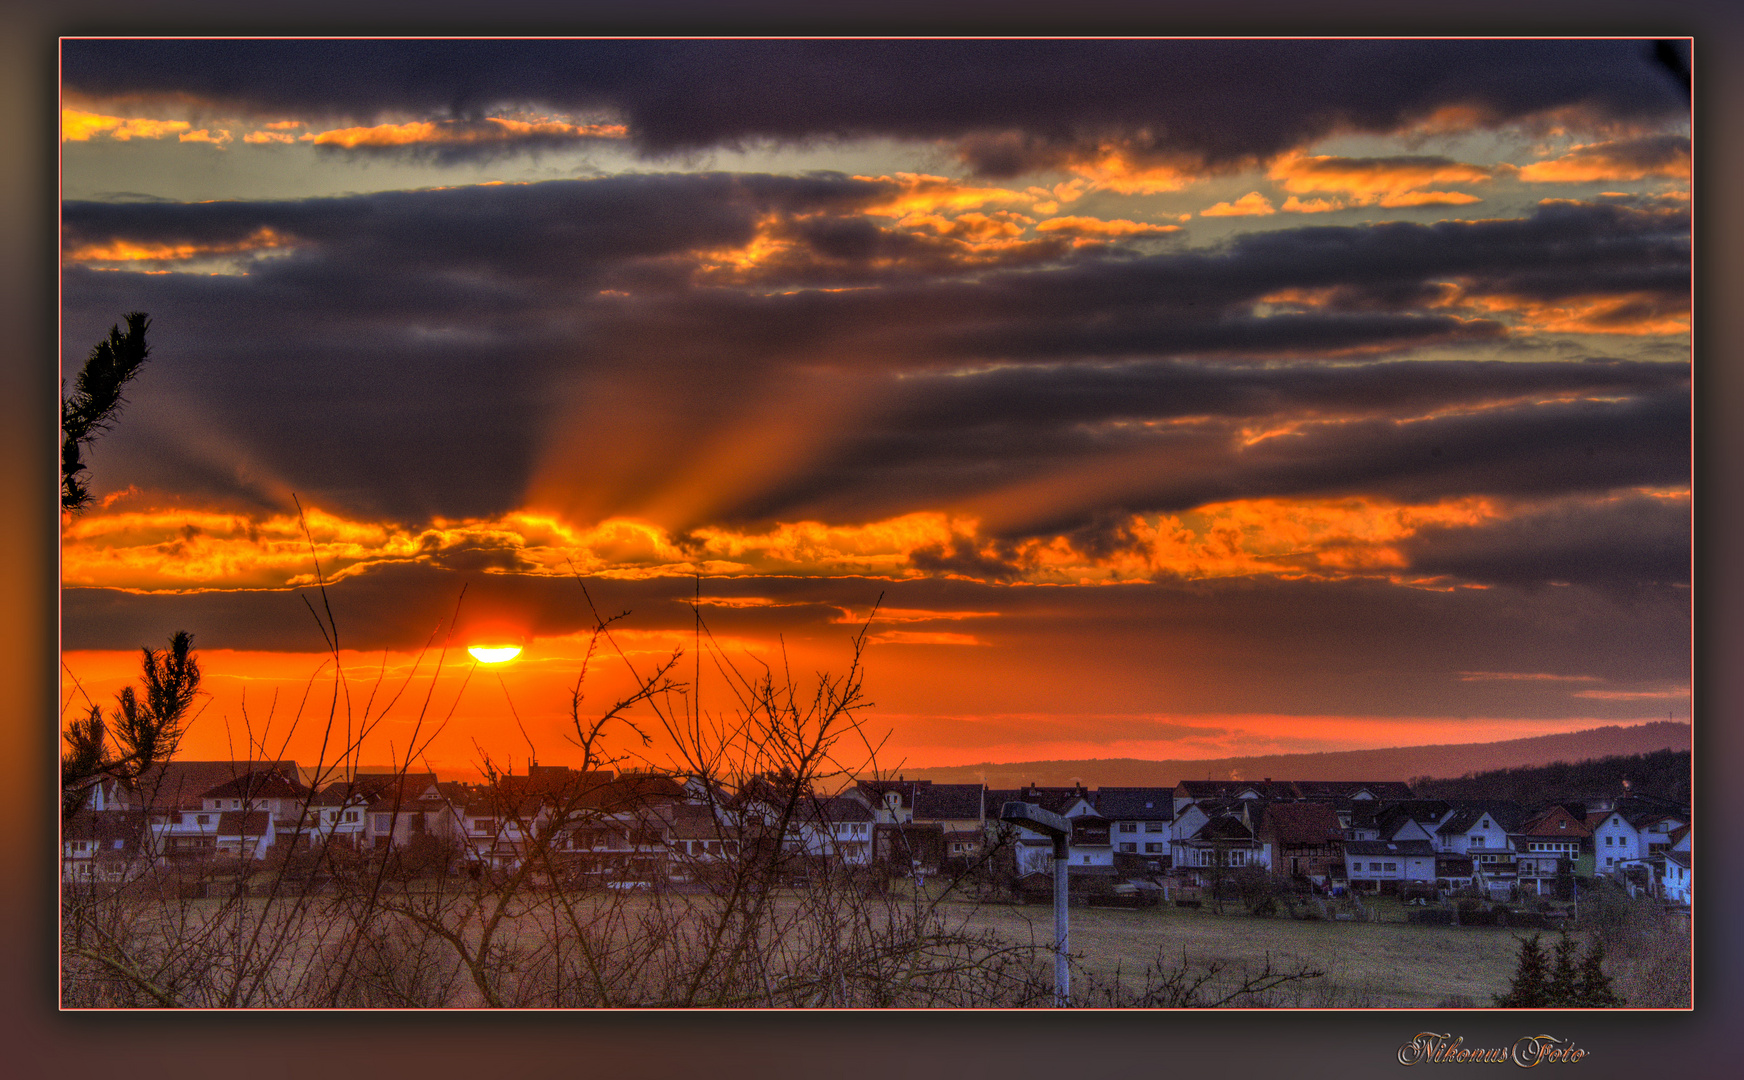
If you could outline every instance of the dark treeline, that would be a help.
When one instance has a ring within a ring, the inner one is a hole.
[[[1404,780],[1422,776],[1448,777],[1624,755],[1688,749],[1692,730],[1687,722],[1656,721],[1643,724],[1600,728],[1487,743],[1444,744],[1299,754],[1184,760],[1096,759],[1034,761],[935,767],[905,766],[902,771],[908,779],[925,779],[937,783],[984,783],[991,787],[1015,788],[1026,784],[1063,785],[1080,782],[1087,786],[1173,786],[1181,779],[1255,780],[1270,777],[1280,779],[1350,781]]]
[[[1513,768],[1466,774],[1458,778],[1414,778],[1409,784],[1421,798],[1509,800],[1528,805],[1625,795],[1623,780],[1629,780],[1628,794],[1666,799],[1687,805],[1690,798],[1691,751],[1666,749],[1643,754],[1610,756],[1575,763],[1559,762],[1541,766]]]

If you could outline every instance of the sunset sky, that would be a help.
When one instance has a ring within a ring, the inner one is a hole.
[[[96,506],[62,524],[64,702],[105,701],[137,671],[139,647],[193,632],[209,691],[183,752],[199,759],[266,751],[312,762],[334,693],[332,658],[310,608],[318,563],[340,638],[341,711],[381,718],[361,756],[383,762],[441,726],[422,758],[448,772],[494,757],[570,762],[562,734],[594,600],[640,666],[694,642],[694,596],[716,644],[739,664],[840,671],[872,606],[866,687],[886,767],[1070,757],[1198,758],[1509,738],[1690,714],[1690,114],[1675,68],[1689,50],[1636,41],[65,41],[62,54],[63,364],[69,376],[126,311],[150,312],[152,353],[118,425],[87,454]],[[489,631],[525,641],[520,660],[478,667],[461,649]],[[704,708],[731,708],[722,677],[703,668]],[[609,664],[590,682],[590,707],[624,684]]]

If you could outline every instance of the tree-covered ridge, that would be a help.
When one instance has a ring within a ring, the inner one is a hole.
[[[1608,756],[1574,763],[1558,762],[1541,766],[1512,768],[1465,774],[1458,778],[1417,777],[1409,782],[1421,798],[1507,800],[1529,805],[1627,795],[1653,797],[1687,805],[1690,799],[1691,751],[1666,749],[1642,754]]]

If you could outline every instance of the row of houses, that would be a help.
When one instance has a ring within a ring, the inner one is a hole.
[[[1635,795],[1531,808],[1505,801],[1419,799],[1401,782],[1256,781],[1186,781],[1171,788],[1028,788],[989,796],[1033,802],[1073,820],[1070,872],[1085,877],[1167,872],[1178,881],[1203,885],[1241,871],[1260,871],[1320,890],[1447,892],[1468,887],[1496,897],[1566,895],[1575,878],[1612,875],[1636,889],[1687,904],[1694,865],[1687,808]],[[1051,845],[1038,835],[1020,838],[1019,872],[1050,873]]]
[[[1184,781],[1172,787],[1025,787],[1012,790],[898,778],[862,781],[832,797],[801,797],[779,778],[757,778],[731,793],[690,778],[538,766],[476,785],[439,781],[433,774],[353,775],[313,787],[292,762],[248,763],[171,763],[130,790],[105,783],[63,830],[66,878],[114,878],[130,865],[202,866],[214,860],[262,861],[274,852],[334,845],[366,855],[434,846],[475,870],[512,870],[538,845],[543,857],[566,873],[634,883],[681,881],[741,856],[747,845],[773,846],[810,865],[857,867],[879,863],[921,873],[974,864],[1000,840],[1015,875],[1052,874],[1052,841],[998,822],[1005,802],[1028,801],[1070,819],[1069,872],[1082,882],[1160,877],[1203,886],[1235,872],[1262,872],[1315,889],[1380,892],[1472,888],[1496,896],[1565,893],[1574,878],[1614,874],[1634,888],[1687,903],[1693,877],[1689,816],[1684,808],[1635,795],[1531,808],[1505,802],[1417,799],[1402,782]]]
[[[157,770],[129,789],[109,781],[94,788],[86,805],[63,826],[63,875],[68,881],[117,880],[148,867],[199,870],[215,864],[245,866],[301,850],[341,849],[363,856],[419,851],[479,872],[516,870],[536,847],[550,867],[566,873],[629,883],[680,882],[707,867],[736,859],[748,844],[774,845],[802,863],[859,866],[880,862],[936,869],[944,860],[972,858],[986,841],[981,785],[919,785],[900,781],[864,782],[834,797],[797,796],[778,780],[756,780],[731,793],[689,778],[532,765],[525,774],[502,775],[483,785],[441,781],[431,773],[359,774],[316,785],[306,783],[295,762],[176,762]]]

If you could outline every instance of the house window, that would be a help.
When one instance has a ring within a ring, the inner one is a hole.
[[[1145,852],[1148,854],[1154,854],[1161,853],[1164,846],[1160,843],[1145,843]]]
[[[1384,869],[1389,872],[1397,870],[1397,864],[1393,862],[1388,862],[1384,864]]]
[[[1138,831],[1138,827],[1136,822],[1120,822],[1118,825],[1118,831],[1122,833],[1133,833]]]
[[[1119,849],[1124,853],[1135,853],[1137,849],[1136,843],[1132,842],[1122,842]]]
[[[351,823],[356,823],[359,819],[358,811],[345,811],[343,817],[344,822]]]
[[[1369,869],[1372,871],[1381,871],[1381,863],[1377,862],[1369,862]]]
[[[1608,834],[1605,838],[1605,842],[1606,846],[1612,846],[1614,842],[1614,837]]]
[[[1159,833],[1165,830],[1162,822],[1158,821],[1151,821],[1145,823],[1144,831],[1148,833]]]
[[[198,825],[205,825],[210,824],[210,816],[208,815],[202,814],[197,816],[196,820]]]
[[[375,816],[375,822],[374,827],[377,832],[389,832],[392,828],[392,814],[379,814]]]

